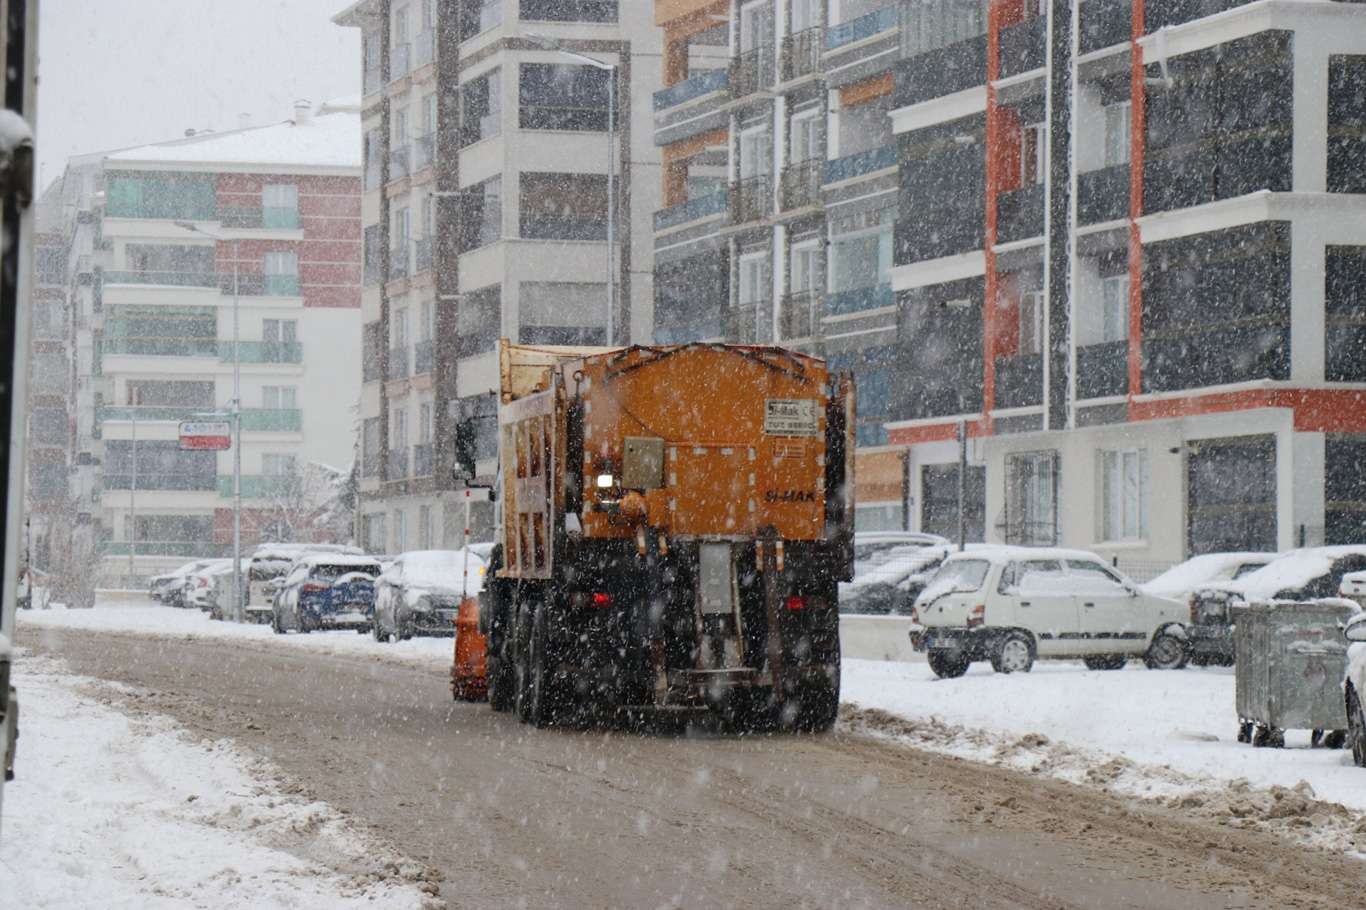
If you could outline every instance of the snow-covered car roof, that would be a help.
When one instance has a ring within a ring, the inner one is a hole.
[[[1233,574],[1239,567],[1251,564],[1266,565],[1278,557],[1275,552],[1242,552],[1214,553],[1197,556],[1176,565],[1141,586],[1144,591],[1157,596],[1170,597],[1181,597],[1198,588],[1220,580],[1232,580]]]
[[[1089,551],[1075,549],[988,544],[968,544],[964,552],[959,552],[955,549],[945,561],[958,561],[964,559],[985,559],[997,564],[1020,560],[1050,560],[1081,559],[1109,564],[1106,560]]]
[[[869,532],[856,532],[854,536],[854,543],[855,547],[872,544],[905,544],[921,546],[949,546],[951,541],[938,535],[921,532],[899,531],[871,531]]]
[[[1237,579],[1201,587],[1196,590],[1228,592],[1250,602],[1274,600],[1288,592],[1293,592],[1330,573],[1337,561],[1349,557],[1360,557],[1366,564],[1366,545],[1346,545],[1341,546],[1308,548],[1290,551],[1281,555],[1262,568]]]
[[[162,575],[156,576],[157,579],[171,579],[179,577],[184,577],[214,562],[214,560],[197,560],[185,564],[176,569]]]
[[[390,579],[409,588],[437,589],[457,593],[461,590],[465,565],[465,550],[415,550],[396,557],[393,567],[386,571],[391,576],[401,573],[401,577]],[[472,593],[482,589],[482,580],[488,564],[472,546],[469,551],[468,565],[470,574],[469,588]]]
[[[310,552],[299,555],[295,561],[294,565],[311,567],[321,565],[372,569],[377,573],[381,567],[379,561],[372,557],[347,553],[321,552]]]

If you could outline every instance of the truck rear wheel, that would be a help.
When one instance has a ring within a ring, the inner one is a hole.
[[[515,672],[511,656],[510,639],[510,625],[505,615],[496,618],[491,625],[489,634],[491,646],[486,663],[486,674],[489,702],[492,710],[499,712],[509,712],[516,704]]]
[[[801,702],[797,717],[797,730],[809,733],[824,733],[832,729],[837,718],[839,703],[838,668],[835,668],[833,682],[829,677],[805,682],[798,691]]]
[[[555,720],[555,708],[550,656],[548,652],[548,637],[546,608],[543,604],[537,606],[532,624],[529,652],[529,681],[527,721],[537,728],[549,726]]]

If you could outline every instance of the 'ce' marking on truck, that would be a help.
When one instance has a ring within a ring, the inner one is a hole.
[[[770,503],[784,503],[807,502],[814,503],[816,499],[815,493],[810,491],[791,490],[777,491],[771,490],[765,492],[765,502]]]

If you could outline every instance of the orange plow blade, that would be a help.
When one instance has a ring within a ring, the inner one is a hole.
[[[457,614],[453,664],[451,675],[451,686],[454,699],[464,701],[481,701],[487,698],[486,666],[487,642],[478,629],[479,606],[476,598],[465,598],[461,603]]]

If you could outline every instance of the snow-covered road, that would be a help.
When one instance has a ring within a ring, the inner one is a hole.
[[[135,699],[113,684],[70,676],[57,661],[29,655],[20,657],[15,682],[21,694],[22,728],[17,779],[6,786],[0,858],[0,905],[9,908],[127,908],[131,910],[196,907],[254,910],[258,908],[420,908],[430,900],[417,886],[427,873],[367,835],[327,805],[282,792],[269,765],[239,751],[229,742],[206,743],[190,736],[166,717],[138,710]]]

